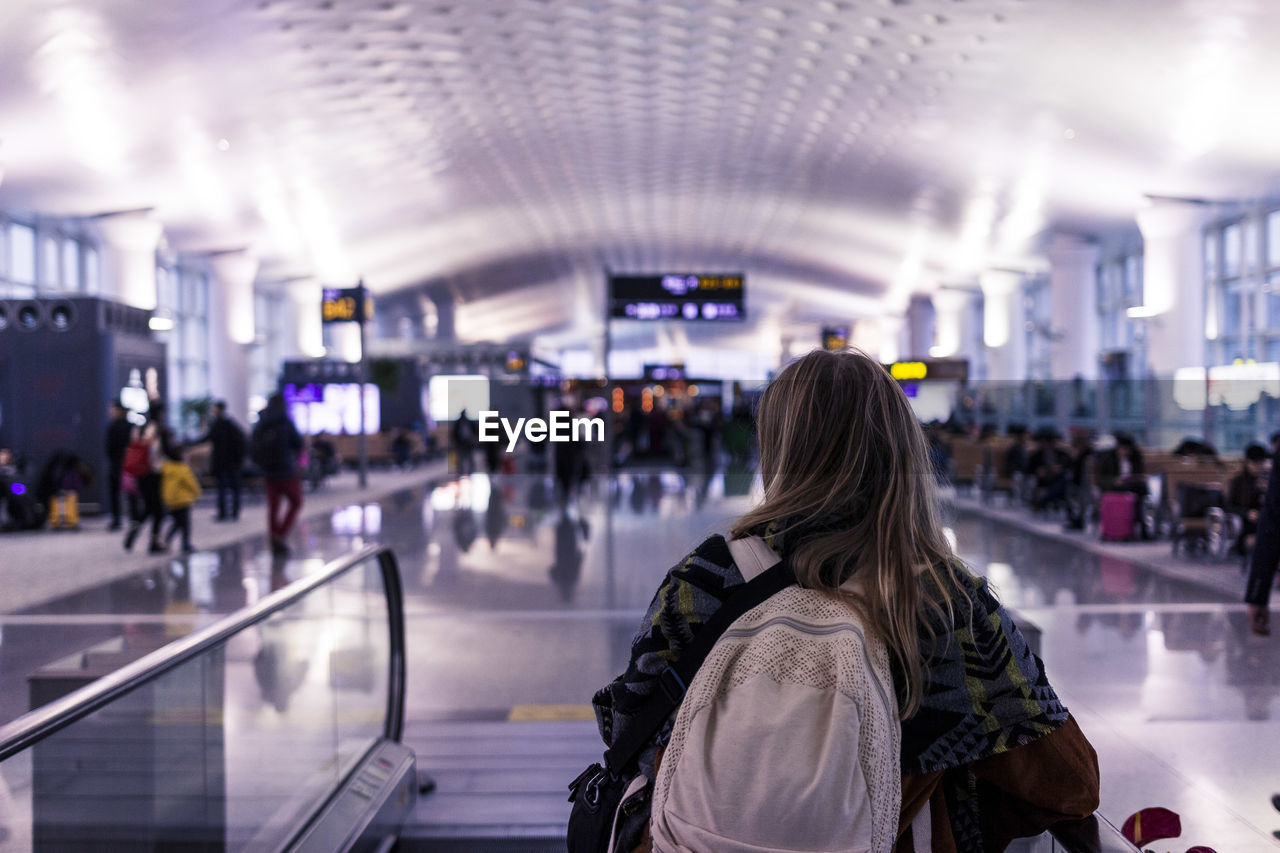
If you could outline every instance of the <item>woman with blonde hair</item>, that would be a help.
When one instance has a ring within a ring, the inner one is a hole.
[[[962,566],[944,536],[925,439],[902,390],[881,365],[860,352],[815,351],[789,364],[762,394],[757,417],[763,500],[734,524],[728,538],[712,535],[666,575],[635,638],[627,671],[593,697],[601,732],[607,745],[635,730],[654,691],[671,689],[667,674],[721,605],[761,573],[789,572],[795,581],[742,615],[719,637],[679,699],[678,709],[652,734],[632,766],[612,827],[611,851],[1000,851],[1015,837],[1036,835],[1055,822],[1089,815],[1098,805],[1097,757],[1044,676],[1043,666],[985,584]]]

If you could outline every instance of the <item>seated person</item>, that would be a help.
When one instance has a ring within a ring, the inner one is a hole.
[[[1183,439],[1173,451],[1173,454],[1186,460],[1213,463],[1218,465],[1222,464],[1215,447],[1211,444],[1202,440],[1188,437]]]
[[[1069,529],[1084,529],[1086,507],[1092,502],[1091,491],[1094,484],[1094,450],[1092,433],[1087,430],[1073,430],[1071,445],[1071,462],[1069,470],[1069,490],[1073,496],[1068,503],[1068,516],[1067,525]]]
[[[411,459],[412,445],[407,430],[402,428],[397,430],[390,444],[390,448],[394,463],[397,467],[404,468],[409,466]]]
[[[1070,465],[1070,458],[1066,452],[1057,446],[1059,436],[1054,430],[1047,428],[1037,432],[1035,439],[1036,449],[1028,460],[1028,472],[1034,479],[1031,503],[1033,509],[1038,510],[1062,504],[1065,499],[1068,483],[1067,471]]]
[[[1028,473],[1029,448],[1027,431],[1025,427],[1017,426],[1010,426],[1007,433],[1014,439],[1014,443],[1006,450],[1003,461],[1002,476],[1011,477]]]
[[[326,434],[322,433],[312,437],[310,444],[310,451],[312,458],[316,461],[317,469],[321,476],[329,476],[338,473],[338,461],[335,443]]]
[[[1115,447],[1099,453],[1096,463],[1096,477],[1101,491],[1129,491],[1141,497],[1146,495],[1147,489],[1142,453],[1131,436],[1126,433],[1115,433]]]
[[[1225,499],[1225,510],[1241,516],[1242,528],[1236,543],[1237,550],[1242,554],[1246,553],[1246,538],[1257,533],[1257,522],[1265,495],[1268,476],[1270,471],[1270,456],[1263,444],[1253,443],[1246,447],[1243,467],[1229,482]]]

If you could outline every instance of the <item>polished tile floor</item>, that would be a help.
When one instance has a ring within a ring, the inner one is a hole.
[[[303,526],[296,558],[273,566],[260,535],[96,586],[89,577],[80,591],[0,619],[0,721],[26,711],[26,674],[95,643],[120,640],[150,647],[225,613],[365,542],[391,544],[400,559],[407,594],[409,726],[509,719],[511,713],[579,717],[593,690],[620,671],[637,624],[663,573],[706,534],[723,530],[750,502],[751,475],[745,470],[694,475],[657,470],[619,474],[613,481],[597,480],[568,502],[558,501],[547,479],[525,475],[430,483],[377,500],[342,504]],[[1169,850],[1205,843],[1220,852],[1277,849],[1270,833],[1280,822],[1268,799],[1280,786],[1280,706],[1280,640],[1253,639],[1245,630],[1242,609],[1220,587],[1169,578],[1155,568],[1052,541],[962,509],[948,522],[961,555],[992,581],[1005,601],[1042,629],[1042,653],[1051,679],[1101,754],[1104,812],[1117,823],[1137,808],[1160,804],[1182,813],[1184,834]]]

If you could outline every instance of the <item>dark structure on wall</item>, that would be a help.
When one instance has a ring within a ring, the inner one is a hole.
[[[0,447],[10,448],[27,462],[26,481],[34,483],[46,459],[54,450],[69,449],[85,459],[95,472],[94,482],[82,495],[82,501],[106,506],[104,438],[109,401],[123,397],[133,419],[140,419],[149,398],[166,399],[166,349],[149,328],[151,312],[97,297],[70,296],[18,300],[0,300]]]

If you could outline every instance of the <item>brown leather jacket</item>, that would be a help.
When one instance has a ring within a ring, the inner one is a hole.
[[[977,778],[980,821],[984,851],[992,853],[1003,851],[1014,838],[1037,836],[1057,822],[1088,817],[1099,805],[1099,772],[1096,753],[1071,716],[1061,728],[1030,743],[969,765]],[[944,792],[940,785],[943,772],[903,778],[900,834],[893,853],[913,853],[911,823],[927,801],[929,805],[933,853],[959,853],[952,837]]]

